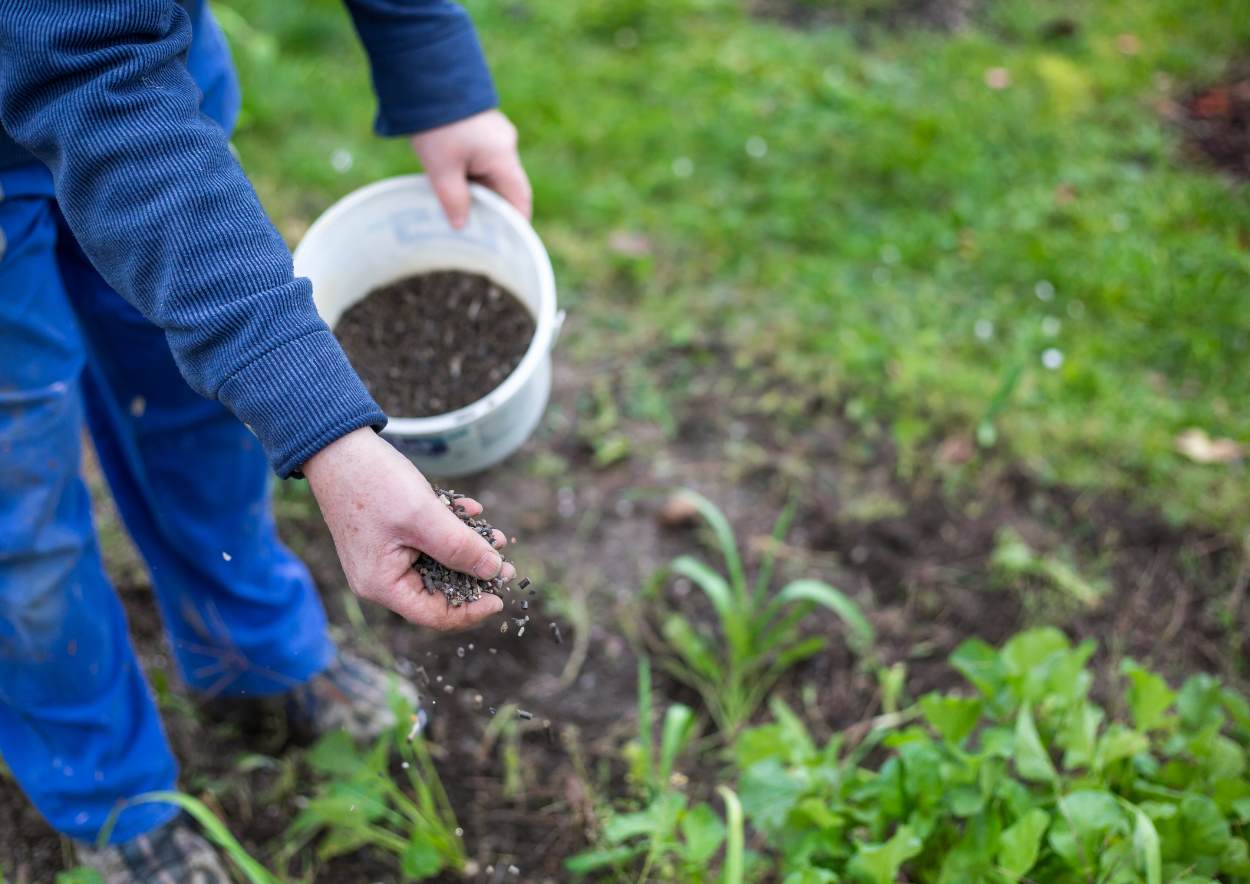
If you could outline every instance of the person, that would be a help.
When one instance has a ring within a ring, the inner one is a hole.
[[[351,590],[419,624],[444,630],[466,626],[502,609],[495,596],[455,609],[425,590],[412,566],[419,552],[478,577],[513,576],[498,550],[449,512],[414,466],[377,434],[386,421],[313,306],[309,281],[293,277],[290,253],[263,211],[228,143],[240,96],[223,36],[203,0],[0,0],[0,625],[0,754],[23,791],[54,829],[79,843],[79,860],[110,881],[227,881],[220,859],[171,804],[125,803],[128,798],[176,786],[177,768],[126,631],[123,609],[104,573],[79,462],[84,421],[122,517],[145,560],[180,673],[190,689],[220,697],[283,696],[290,716],[313,733],[344,725],[363,740],[392,725],[385,698],[412,690],[375,665],[334,646],[308,570],[278,541],[267,495],[268,475],[305,476],[327,522]],[[345,0],[371,66],[380,135],[408,135],[454,227],[466,223],[470,180],[484,181],[529,215],[530,188],[468,16],[448,0]],[[121,807],[105,846],[94,844],[116,807]]]

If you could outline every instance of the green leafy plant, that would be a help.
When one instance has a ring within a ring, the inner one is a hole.
[[[800,628],[803,618],[818,606],[838,616],[845,626],[848,644],[859,656],[871,659],[875,635],[871,625],[851,598],[826,583],[809,579],[795,580],[773,595],[770,588],[775,566],[774,545],[766,552],[754,580],[749,580],[730,524],[722,512],[708,499],[688,489],[677,494],[678,500],[692,505],[710,530],[722,558],[723,574],[695,556],[682,555],[651,579],[646,593],[660,609],[661,665],[675,677],[697,690],[719,729],[728,736],[737,732],[749,719],[778,678],[797,663],[820,652],[825,646],[824,638],[804,635]],[[672,576],[688,578],[709,601],[716,618],[707,627],[664,605],[663,588]],[[794,512],[788,507],[776,522],[772,536],[778,543],[785,537]]]
[[[1021,633],[997,649],[975,639],[958,647],[950,661],[974,688],[972,693],[932,693],[858,740],[847,731],[818,747],[796,715],[774,700],[772,723],[745,731],[733,746],[740,773],[738,788],[748,819],[764,839],[778,876],[789,884],[839,880],[887,884],[903,876],[914,882],[1086,881],[1107,884],[1131,882],[1250,880],[1247,828],[1250,823],[1250,787],[1245,755],[1250,743],[1250,705],[1207,675],[1193,676],[1176,692],[1159,676],[1128,660],[1122,664],[1125,717],[1121,721],[1090,699],[1092,642],[1073,647],[1058,629],[1046,628]],[[864,761],[886,754],[874,767]]]
[[[639,665],[638,692],[639,739],[633,757],[632,771],[644,803],[640,809],[611,814],[603,826],[601,847],[567,859],[566,868],[579,876],[606,869],[636,868],[642,859],[637,881],[706,881],[708,864],[725,846],[721,880],[734,883],[744,881],[744,816],[735,792],[722,785],[718,790],[726,808],[727,824],[708,803],[691,804],[680,786],[685,780],[674,773],[676,760],[697,735],[694,711],[681,704],[672,704],[665,712],[657,744],[654,739],[652,724],[651,672],[649,664],[644,658]]]
[[[371,846],[395,855],[405,880],[422,880],[445,870],[463,871],[466,858],[457,821],[423,738],[408,739],[402,727],[379,739],[370,751],[362,753],[346,733],[336,731],[322,738],[308,753],[308,765],[324,779],[318,790],[288,828],[287,858],[318,837],[317,854],[323,860]],[[397,755],[408,789],[390,773],[392,758]]]

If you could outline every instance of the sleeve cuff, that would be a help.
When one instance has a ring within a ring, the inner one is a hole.
[[[283,479],[295,473],[311,456],[336,439],[353,430],[368,426],[380,431],[387,419],[365,388],[329,329],[322,329],[287,342],[236,373],[218,390],[218,398],[258,437],[276,473]]]
[[[498,106],[498,98],[479,42],[472,26],[466,22],[464,26],[430,44],[411,48],[390,47],[370,51],[372,75],[379,107],[374,129],[379,135],[390,136],[418,133],[457,121]]]

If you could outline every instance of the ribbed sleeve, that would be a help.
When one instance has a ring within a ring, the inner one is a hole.
[[[196,392],[221,401],[254,430],[280,475],[286,475],[326,443],[353,429],[386,421],[314,309],[309,282],[293,278],[290,252],[266,217],[246,177],[230,153],[222,128],[198,112],[198,92],[182,60],[192,38],[187,13],[171,0],[0,0],[0,121],[10,135],[52,169],[59,206],[81,246],[108,283],[165,331],[179,368]]]
[[[369,59],[379,107],[374,129],[381,135],[412,134],[456,121],[497,106],[497,95],[476,34],[466,10],[448,0],[345,0]]]

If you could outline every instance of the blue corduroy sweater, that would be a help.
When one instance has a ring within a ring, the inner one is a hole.
[[[178,366],[196,392],[221,401],[258,436],[279,475],[288,476],[323,446],[353,429],[385,425],[385,416],[361,384],[334,337],[314,310],[310,282],[293,276],[290,252],[267,218],[243,172],[229,151],[223,116],[233,117],[233,108],[220,109],[216,121],[202,112],[201,100],[230,100],[231,90],[215,95],[201,92],[188,67],[212,66],[215,50],[226,73],[229,64],[222,41],[200,39],[212,20],[199,0],[0,0],[0,166],[38,160],[51,169],[58,203],[79,242],[104,279],[165,332]],[[448,0],[345,0],[370,61],[379,107],[376,130],[385,135],[418,132],[494,107],[497,99],[476,36],[464,11]]]

